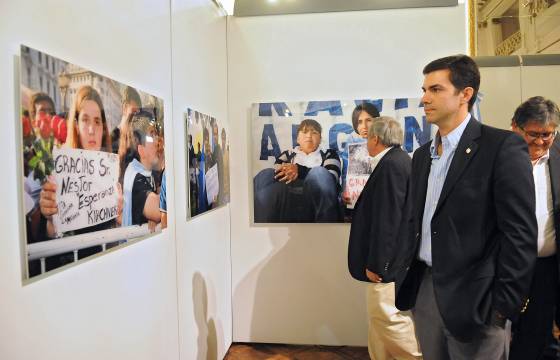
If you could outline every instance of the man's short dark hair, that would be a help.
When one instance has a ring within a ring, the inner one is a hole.
[[[297,132],[304,131],[308,128],[311,128],[315,130],[321,134],[322,130],[322,128],[320,124],[315,120],[311,119],[304,119],[300,124]]]
[[[128,104],[133,101],[135,102],[138,107],[142,107],[142,104],[140,96],[138,92],[133,88],[129,86],[126,86],[123,91],[122,102],[122,104]]]
[[[352,113],[352,121],[353,127],[356,132],[358,132],[357,128],[358,124],[359,116],[363,110],[373,118],[376,118],[380,116],[379,110],[377,108],[374,104],[368,102],[364,102],[356,106]]]
[[[536,96],[528,99],[516,108],[512,121],[517,127],[523,128],[528,122],[537,122],[539,125],[544,126],[550,125],[557,126],[560,124],[560,111],[558,105],[552,101],[541,96]]]
[[[457,90],[461,91],[467,87],[470,87],[474,89],[472,97],[469,101],[469,111],[471,110],[476,100],[480,84],[480,73],[477,65],[471,57],[461,54],[446,57],[435,60],[426,65],[423,70],[424,75],[440,70],[450,70],[450,81]]]

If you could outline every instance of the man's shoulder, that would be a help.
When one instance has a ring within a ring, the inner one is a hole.
[[[510,136],[515,135],[511,130],[502,129],[498,128],[488,125],[484,124],[480,124],[481,128],[481,136],[483,137],[487,137],[495,139],[499,139],[500,138],[504,139]]]
[[[389,162],[405,166],[409,166],[411,162],[411,158],[406,151],[399,147],[396,147],[387,152],[387,154],[383,157],[382,162],[384,158],[387,162]]]
[[[411,158],[405,151],[400,148],[394,148],[387,152],[380,161],[376,168],[379,174],[389,175],[390,174],[394,175],[401,174],[405,176],[409,176],[411,169]]]
[[[498,151],[511,148],[512,146],[516,147],[520,146],[522,147],[526,146],[525,140],[518,134],[510,130],[497,128],[487,125],[481,124],[481,129],[480,136],[479,145],[481,145],[486,149],[491,151],[491,149]]]

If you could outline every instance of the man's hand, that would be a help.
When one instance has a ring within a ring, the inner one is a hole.
[[[345,190],[342,194],[342,199],[345,205],[350,205],[352,204],[352,200],[349,193],[346,191]]]
[[[366,275],[369,280],[374,283],[380,283],[382,280],[382,278],[377,274],[366,269]]]
[[[283,164],[275,170],[276,176],[275,174],[275,179],[279,181],[284,182],[287,184],[294,181],[298,178],[298,169],[297,164],[296,164],[287,163]]]

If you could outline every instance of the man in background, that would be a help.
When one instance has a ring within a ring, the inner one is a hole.
[[[406,273],[406,256],[411,205],[410,184],[411,159],[401,147],[403,140],[403,130],[397,121],[386,116],[373,119],[368,131],[367,147],[369,155],[373,157],[372,162],[373,170],[356,203],[354,209],[349,241],[348,264],[351,275],[358,280],[367,282],[367,307],[369,323],[368,336],[368,348],[371,359],[380,360],[403,359],[422,359],[415,334],[414,325],[409,313],[400,312],[395,306],[395,279]]]
[[[513,337],[510,349],[510,360],[544,359],[544,353],[547,341],[551,340],[555,304],[558,296],[558,282],[559,265],[557,250],[560,239],[560,221],[557,216],[560,208],[560,142],[556,140],[557,128],[560,123],[560,112],[558,107],[555,103],[540,96],[536,96],[528,99],[517,108],[512,119],[512,130],[522,136],[527,143],[530,157],[533,167],[533,176],[535,184],[536,206],[536,215],[538,227],[538,256],[529,295],[529,302],[526,310],[513,325]]]

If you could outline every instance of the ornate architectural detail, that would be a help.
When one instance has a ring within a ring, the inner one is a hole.
[[[532,17],[536,17],[539,13],[548,8],[550,4],[548,0],[526,0],[522,5],[527,8],[529,13]]]
[[[506,39],[496,47],[495,51],[495,55],[500,56],[506,56],[511,54],[515,51],[521,48],[522,39],[522,35],[520,31],[517,31]]]

